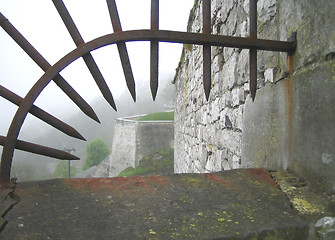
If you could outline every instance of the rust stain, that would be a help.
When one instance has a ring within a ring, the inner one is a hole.
[[[293,80],[292,78],[294,70],[294,56],[292,55],[288,55],[287,58],[287,70],[289,74],[288,78],[285,81],[286,106],[287,118],[287,122],[288,140],[287,138],[288,144],[288,152],[289,156],[288,157],[290,158],[292,140],[293,122]]]
[[[275,188],[279,188],[278,184],[277,184],[267,171],[266,171],[262,169],[247,169],[247,172],[252,176],[257,179],[260,180],[265,183]]]
[[[219,175],[211,173],[207,173],[203,174],[205,178],[206,178],[212,181],[222,183],[224,184],[226,188],[230,189],[234,189],[234,186],[232,182],[231,184],[231,182],[221,178]]]
[[[64,179],[64,184],[69,186],[78,190],[87,191],[105,191],[103,190],[112,191],[126,191],[133,190],[137,189],[149,191],[154,190],[154,187],[158,185],[164,185],[168,183],[167,178],[160,176],[154,176],[146,178],[144,177],[139,177],[126,177],[104,178],[96,178],[74,179]]]
[[[288,119],[289,126],[291,126],[293,117],[292,115],[293,113],[293,96],[292,81],[292,77],[294,69],[294,56],[292,56],[288,55],[287,60],[287,68],[289,75],[285,82],[286,92],[287,107]]]
[[[154,183],[158,183],[160,185],[164,185],[169,184],[168,178],[163,176],[149,176],[148,178]]]

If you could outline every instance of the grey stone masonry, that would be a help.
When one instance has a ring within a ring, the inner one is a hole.
[[[212,88],[209,101],[206,102],[202,84],[202,46],[190,45],[184,45],[181,61],[175,77],[176,92],[175,117],[175,172],[211,172],[239,168],[241,164],[241,147],[244,104],[249,91],[248,82],[249,75],[248,73],[249,55],[247,50],[236,49],[232,48],[212,47]],[[226,1],[218,0],[212,2],[212,33],[219,34],[244,37],[248,35],[248,11],[247,2],[230,0]],[[201,32],[202,27],[201,10],[201,1],[196,1],[190,15],[188,31],[193,32]]]
[[[175,117],[175,173],[210,172],[245,167],[260,167],[270,169],[290,169],[305,177],[318,188],[331,192],[335,192],[335,120],[335,1],[322,0],[318,1],[312,0],[297,1],[293,0],[257,0],[258,18],[257,38],[263,39],[287,41],[292,37],[297,39],[297,49],[294,55],[289,58],[286,53],[266,51],[258,51],[257,70],[257,79],[258,87],[255,103],[249,97],[249,50],[233,48],[212,47],[211,91],[209,101],[206,101],[202,83],[202,46],[184,44],[182,55],[174,80],[176,90]],[[249,36],[249,0],[212,0],[212,34],[245,37]],[[190,15],[188,26],[188,32],[202,32],[202,0],[196,0]]]

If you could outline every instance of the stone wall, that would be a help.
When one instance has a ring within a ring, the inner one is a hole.
[[[217,47],[212,47],[212,88],[209,101],[206,101],[202,84],[202,47],[194,45],[184,45],[181,61],[175,77],[176,94],[175,115],[175,172],[204,172],[225,170],[240,167],[241,163],[242,117],[246,97],[248,93],[248,50]],[[214,24],[211,32],[222,34],[238,36],[247,36],[247,5],[231,0],[222,5],[222,1],[212,1],[212,17]],[[191,12],[188,28],[189,32],[201,32],[202,26],[201,11],[201,1],[196,1],[195,5]]]
[[[123,118],[115,120],[113,142],[111,155],[109,157],[110,164],[109,165],[110,170],[109,175],[111,177],[116,177],[123,169],[130,167],[134,167],[138,165],[140,159],[155,150],[173,148],[174,144],[174,130],[173,121],[137,121],[138,116],[133,117]]]
[[[114,177],[118,175],[121,171],[129,167],[135,167],[136,143],[136,122],[131,120],[125,119],[120,118],[115,120],[113,141],[112,148],[112,152],[109,157],[110,165],[110,171],[109,176]]]
[[[335,116],[335,31],[334,18],[335,1],[322,1],[306,0],[302,1],[286,0],[258,0],[258,38],[286,41],[295,34],[297,39],[297,52],[288,62],[287,54],[274,52],[258,51],[258,89],[255,102],[250,101],[248,84],[249,76],[249,63],[248,50],[230,48],[212,47],[212,89],[209,101],[206,101],[202,85],[202,46],[184,45],[183,54],[174,80],[176,89],[175,120],[175,172],[209,172],[244,167],[262,167],[272,169],[282,168],[294,170],[307,178],[312,184],[329,191],[335,191]],[[233,36],[248,37],[248,0],[212,0],[212,33]],[[201,32],[202,26],[201,11],[201,1],[198,0],[191,11],[188,30],[192,32]]]

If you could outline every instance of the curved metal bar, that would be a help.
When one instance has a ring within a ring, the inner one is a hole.
[[[190,33],[170,31],[156,30],[135,30],[131,31],[128,31],[106,35],[95,39],[80,46],[65,56],[49,69],[45,73],[35,84],[30,90],[25,97],[17,111],[11,123],[4,146],[1,160],[0,179],[0,183],[5,183],[10,181],[10,173],[14,151],[18,136],[25,119],[31,107],[39,95],[42,91],[58,73],[71,63],[82,56],[96,49],[122,41],[149,41],[153,40],[165,42],[184,43],[197,44],[201,45],[208,44],[214,46],[218,46],[244,48],[252,48],[264,50],[287,52],[294,52],[296,46],[296,42],[287,42],[244,38],[195,33]]]
[[[0,11],[0,25],[8,34],[27,54],[44,72],[52,66],[48,62],[27,40],[5,17]],[[94,120],[100,123],[99,119],[90,105],[77,93],[61,75],[56,75],[54,81],[57,85],[85,114]]]
[[[117,109],[111,92],[98,66],[93,57],[90,53],[83,55],[82,57],[96,83],[106,101],[110,104],[115,111],[117,111]],[[57,10],[63,21],[71,36],[77,47],[81,46],[85,43],[71,16],[62,0],[52,0]]]

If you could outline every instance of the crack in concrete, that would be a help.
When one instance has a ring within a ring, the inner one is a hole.
[[[14,206],[20,202],[20,197],[16,194],[15,193],[16,183],[16,179],[12,179],[9,187],[5,189],[0,189],[0,196],[5,196],[3,199],[1,204],[0,205],[0,215],[1,213],[0,220],[0,235],[3,230],[4,230],[6,226],[9,222],[9,220],[5,219],[5,217],[14,207]]]

